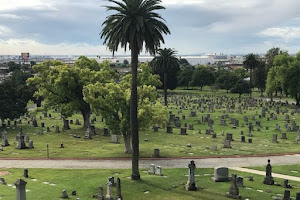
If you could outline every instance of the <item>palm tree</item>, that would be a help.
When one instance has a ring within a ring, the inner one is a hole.
[[[156,51],[164,41],[163,34],[171,34],[165,23],[163,18],[154,11],[165,9],[164,7],[160,5],[161,0],[108,0],[109,3],[113,3],[113,6],[105,6],[108,11],[113,11],[115,13],[106,17],[106,19],[102,25],[104,27],[100,35],[104,39],[104,43],[113,53],[118,50],[119,46],[125,49],[125,52],[128,47],[131,51],[131,59],[132,81],[131,91],[130,110],[130,120],[132,139],[132,180],[140,180],[139,167],[139,139],[138,132],[137,109],[137,78],[138,56],[143,49],[144,43],[146,51],[150,52],[150,54],[154,55]]]
[[[158,55],[152,61],[154,69],[160,73],[158,74],[163,74],[164,80],[164,96],[165,106],[169,105],[168,104],[167,99],[167,87],[168,73],[175,71],[177,72],[180,68],[179,60],[175,57],[176,51],[172,49],[168,48],[163,48],[165,49],[160,49],[157,51]]]
[[[258,59],[257,61],[257,56],[255,54],[251,53],[247,55],[244,62],[243,63],[243,64],[246,69],[246,70],[250,70],[250,75],[249,92],[250,97],[252,93],[252,77],[253,71],[259,63]]]

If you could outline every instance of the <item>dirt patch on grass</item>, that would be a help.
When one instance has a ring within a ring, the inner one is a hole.
[[[3,176],[11,174],[10,172],[6,171],[0,171],[0,177]]]

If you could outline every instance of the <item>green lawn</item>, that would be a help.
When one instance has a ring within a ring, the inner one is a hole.
[[[286,131],[284,127],[285,122],[283,114],[278,115],[278,121],[272,120],[269,121],[265,118],[259,119],[260,108],[256,109],[252,108],[244,111],[244,115],[231,112],[226,120],[228,126],[219,126],[220,118],[225,108],[216,110],[214,113],[210,113],[211,117],[214,121],[214,130],[217,134],[217,139],[212,138],[211,135],[206,135],[205,131],[208,127],[207,123],[198,124],[197,121],[206,116],[208,112],[202,113],[197,110],[197,117],[189,117],[191,107],[196,104],[191,104],[189,110],[183,110],[183,113],[178,114],[179,107],[171,103],[169,108],[174,114],[182,119],[182,115],[186,116],[186,120],[181,120],[181,125],[190,124],[194,124],[194,130],[188,130],[188,135],[180,135],[180,128],[173,128],[173,134],[166,134],[166,129],[162,129],[154,133],[152,129],[140,131],[140,157],[152,157],[153,149],[158,148],[160,149],[162,157],[187,157],[210,156],[239,155],[269,154],[276,153],[291,153],[300,152],[300,144],[295,144],[296,132],[287,132],[288,140],[282,140],[279,132],[275,130],[275,123],[279,124],[284,132]],[[124,144],[120,136],[120,144],[114,144],[110,143],[110,137],[104,137],[103,132],[104,122],[100,122],[102,117],[98,116],[95,125],[97,129],[98,135],[94,136],[92,140],[83,140],[86,129],[81,128],[83,126],[71,125],[71,130],[59,133],[55,133],[55,126],[59,125],[61,130],[62,122],[58,113],[52,113],[52,118],[43,118],[40,120],[39,116],[44,116],[38,112],[37,117],[39,127],[33,128],[23,118],[23,124],[7,129],[9,142],[12,146],[4,147],[4,151],[0,151],[0,157],[47,157],[46,147],[49,143],[50,158],[88,158],[111,157],[131,157],[128,155],[123,154],[124,148]],[[33,140],[35,148],[31,149],[19,150],[15,149],[16,142],[15,138],[21,126],[24,133],[28,134],[31,140]],[[248,128],[242,116],[248,116],[250,122],[254,125],[256,120],[260,120],[263,127],[261,131],[257,131],[256,125],[252,136],[253,143],[240,143],[242,130],[248,142]],[[227,149],[223,148],[223,143],[225,136],[220,135],[223,129],[225,133],[233,133],[232,149]],[[44,122],[46,127],[51,127],[51,132],[46,134],[45,127],[43,136],[38,134],[41,122]],[[240,126],[233,130],[230,121],[231,117],[238,119]],[[298,114],[293,116],[290,115],[290,119],[300,123],[300,117]],[[279,143],[272,143],[272,134],[278,134],[278,139]],[[83,123],[81,115],[77,114],[70,118],[74,120],[74,124],[77,117]],[[212,146],[218,146],[218,151],[212,151]],[[73,138],[73,135],[81,135],[80,139]],[[63,141],[65,148],[61,149],[60,145]],[[270,130],[265,130],[267,125]],[[256,119],[252,120],[254,114]],[[173,121],[171,126],[175,127]],[[186,145],[191,143],[192,147]],[[275,112],[273,109],[269,112]],[[4,130],[0,128],[1,133]],[[174,97],[170,96],[170,100]],[[241,126],[244,123],[245,127]]]
[[[27,192],[27,199],[59,200],[62,190],[66,189],[71,199],[79,198],[83,200],[92,200],[92,195],[97,193],[98,187],[103,186],[106,194],[106,182],[110,176],[120,177],[122,185],[122,193],[125,200],[139,199],[148,200],[213,200],[226,200],[225,194],[228,190],[230,186],[230,182],[224,183],[215,183],[210,180],[213,175],[213,169],[196,169],[196,179],[198,187],[205,188],[195,192],[188,192],[183,188],[187,180],[188,169],[163,169],[164,176],[161,177],[147,174],[146,170],[141,173],[142,181],[135,182],[130,180],[130,170],[65,170],[43,169],[29,169],[29,178],[24,179],[27,183],[26,189],[30,191]],[[244,177],[244,188],[240,188],[240,194],[246,199],[259,200],[257,199],[270,200],[279,194],[283,194],[284,188],[277,186],[262,185],[263,176],[254,175],[254,182],[247,181],[250,174],[238,172],[238,175]],[[0,172],[9,172],[9,175],[3,176],[8,184],[12,185],[18,178],[22,178],[23,169],[2,169]],[[0,200],[10,200],[15,198],[15,189],[9,186],[0,185]],[[296,192],[299,191],[300,182],[290,182],[296,189],[291,189],[292,197],[295,197]],[[70,195],[72,190],[76,190],[78,195],[74,197]],[[116,191],[113,187],[113,194],[115,197]],[[276,179],[277,182],[283,182],[283,180]],[[264,192],[270,188],[270,193]],[[235,172],[230,170],[230,174]]]

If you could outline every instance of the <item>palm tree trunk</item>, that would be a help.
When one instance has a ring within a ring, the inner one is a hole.
[[[131,58],[132,78],[131,98],[130,103],[130,122],[131,126],[132,144],[132,174],[131,176],[132,180],[140,180],[139,167],[139,142],[138,127],[137,110],[138,106],[137,101],[137,78],[138,58],[138,54],[139,52],[136,44],[133,44],[131,50]]]
[[[251,98],[252,94],[252,70],[250,67],[250,76],[249,89],[249,95]]]
[[[168,106],[167,97],[167,73],[164,73],[164,98],[165,106]]]

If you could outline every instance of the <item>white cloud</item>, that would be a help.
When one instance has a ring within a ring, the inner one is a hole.
[[[291,39],[295,39],[300,38],[300,27],[275,27],[273,28],[269,28],[264,30],[259,34],[261,35],[271,37],[278,37],[283,39],[287,41]]]
[[[5,26],[1,26],[0,24],[0,38],[2,36],[6,36],[11,35],[13,31],[9,28]]]
[[[1,4],[0,11],[14,10],[22,8],[28,8],[37,10],[40,9],[53,9],[53,3],[56,1],[54,0],[49,1],[45,0],[1,0]]]
[[[107,49],[106,51],[106,47],[101,45],[89,45],[84,43],[70,44],[63,43],[57,44],[43,44],[30,39],[11,39],[7,41],[3,40],[0,40],[0,55],[18,55],[22,52],[30,52],[31,54],[40,55],[48,54],[49,55],[100,55],[98,54],[104,55],[111,54]]]

